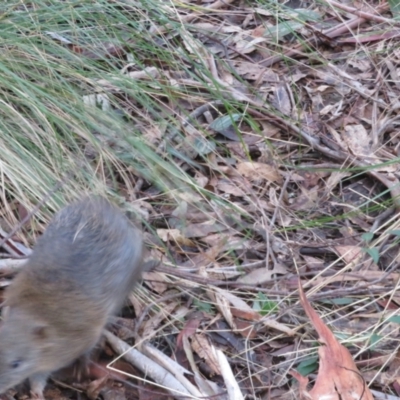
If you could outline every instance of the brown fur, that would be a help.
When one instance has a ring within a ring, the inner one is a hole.
[[[109,317],[118,311],[140,276],[143,268],[142,257],[142,235],[121,212],[101,197],[87,197],[66,207],[56,215],[38,241],[25,267],[6,291],[6,304],[8,311],[0,330],[0,393],[30,377],[31,388],[39,398],[49,374],[71,363],[80,356],[89,352],[96,344]]]

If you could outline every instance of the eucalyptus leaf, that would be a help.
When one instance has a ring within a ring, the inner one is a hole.
[[[372,232],[367,232],[363,234],[362,237],[363,240],[368,243],[369,242],[373,239],[374,235]]]
[[[370,340],[370,345],[371,349],[374,349],[376,344],[380,341],[382,340],[382,336],[378,335],[374,333],[374,334],[371,335]]]
[[[302,376],[307,376],[318,369],[318,358],[316,357],[312,357],[308,359],[304,361],[303,361],[298,365],[297,370]]]
[[[375,263],[378,263],[380,256],[378,248],[374,247],[375,248],[366,249],[367,254],[369,254]]]
[[[265,30],[264,36],[267,36],[272,38],[273,39],[281,40],[282,39],[287,35],[295,32],[299,30],[304,26],[304,22],[292,21],[286,21],[278,24],[274,26],[267,27]]]
[[[204,156],[209,154],[215,151],[216,149],[216,144],[213,142],[203,137],[197,137],[194,141],[193,145],[198,154]]]
[[[398,0],[388,0],[389,6],[394,18],[397,19],[399,19],[400,17],[400,1]]]
[[[231,127],[233,122],[236,122],[243,118],[243,114],[233,114],[229,115],[225,115],[221,117],[216,118],[210,125],[210,128],[219,133],[224,134],[225,131]]]
[[[296,17],[300,20],[305,22],[308,21],[318,21],[322,19],[322,17],[321,13],[315,11],[310,9],[295,9]]]
[[[397,323],[395,324],[400,324],[400,315],[396,315],[391,317],[387,320],[390,322]]]
[[[328,304],[341,305],[346,305],[354,303],[354,299],[345,297],[341,298],[325,300],[322,300],[322,303]]]

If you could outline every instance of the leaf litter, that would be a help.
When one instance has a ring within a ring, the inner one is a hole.
[[[396,291],[400,281],[397,271],[399,249],[398,216],[400,193],[398,116],[399,94],[398,6],[393,2],[314,2],[261,3],[252,6],[241,1],[207,1],[167,3],[129,4],[126,10],[147,14],[148,24],[142,26],[144,38],[174,53],[174,64],[147,52],[137,52],[131,39],[90,45],[77,35],[49,31],[44,33],[79,58],[94,60],[106,59],[120,68],[119,75],[110,70],[104,77],[86,75],[87,90],[82,99],[88,110],[99,106],[103,112],[130,114],[141,139],[166,165],[153,163],[154,171],[146,176],[135,170],[130,171],[135,188],[135,209],[151,228],[146,230],[149,258],[160,261],[154,271],[145,274],[143,284],[131,301],[138,322],[128,330],[104,334],[112,349],[134,365],[135,373],[121,369],[134,380],[119,397],[154,397],[241,399],[336,399],[400,398],[399,372],[399,296]],[[157,115],[146,109],[125,87],[126,82],[138,83],[157,105]],[[95,134],[102,144],[120,153],[134,151],[114,132]],[[111,389],[110,380],[100,377],[86,389],[91,397]],[[171,165],[184,171],[190,179],[179,187],[173,179]],[[85,151],[86,157],[98,158],[97,149],[87,140]],[[168,23],[161,24],[155,13],[163,13]],[[133,156],[144,163],[146,155],[135,152]]]

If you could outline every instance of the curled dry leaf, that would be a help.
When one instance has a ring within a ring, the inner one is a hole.
[[[221,288],[214,288],[219,293],[220,297],[224,296],[227,302],[228,302],[233,306],[229,308],[229,314],[232,319],[232,323],[235,327],[235,323],[238,319],[233,319],[233,316],[245,319],[256,322],[259,322],[263,325],[277,330],[285,333],[290,336],[294,336],[295,332],[294,330],[289,328],[285,325],[280,323],[272,318],[268,317],[262,317],[258,312],[254,310],[243,300],[232,293]]]
[[[236,42],[236,50],[243,54],[247,54],[253,52],[256,48],[257,45],[266,41],[266,39],[259,37],[250,41],[246,39],[238,39]],[[247,35],[247,32],[243,34]]]
[[[194,334],[200,322],[198,319],[192,319],[186,326],[179,336],[177,342],[177,349],[178,351],[178,341],[180,341],[180,351],[184,352],[187,359],[193,372],[195,382],[199,388],[206,396],[214,397],[218,394],[218,399],[224,400],[224,396],[220,396],[221,392],[221,388],[214,382],[203,377],[203,375],[199,370],[197,362],[194,356],[193,351],[197,353],[201,359],[203,358],[211,370],[215,373],[221,376],[221,373],[218,368],[218,362],[215,358],[215,354],[207,337],[203,334]],[[183,362],[179,362],[178,353],[176,350],[176,357],[181,367]],[[192,338],[191,344],[188,340],[189,336]]]
[[[143,272],[142,276],[144,281],[146,281],[146,284],[151,287],[152,290],[159,294],[161,294],[165,293],[168,289],[168,283],[165,274],[153,271],[151,272]]]
[[[238,279],[237,281],[242,283],[258,285],[261,285],[271,280],[275,274],[287,274],[287,268],[282,265],[278,264],[271,270],[267,270],[266,267],[256,269]]]
[[[239,187],[239,186],[235,184],[222,181],[220,181],[217,185],[218,190],[224,193],[232,195],[239,197],[244,197],[247,193]]]
[[[145,322],[142,327],[142,335],[147,339],[153,337],[157,332],[163,320],[172,313],[174,309],[178,306],[178,302],[172,302],[168,304],[164,304],[162,309]]]
[[[207,336],[203,334],[194,334],[192,341],[192,348],[195,353],[197,353],[200,358],[203,359],[208,366],[214,373],[218,375],[222,375],[219,363],[213,350],[213,348]]]
[[[292,109],[290,98],[286,84],[285,84],[281,82],[276,88],[275,91],[273,101],[273,105],[284,115],[290,116]]]
[[[215,297],[215,299],[216,305],[219,311],[224,317],[225,320],[233,330],[236,330],[236,328],[229,304],[229,300],[223,295],[225,294],[219,291],[218,291],[213,293],[209,292],[211,296],[212,297],[210,298]]]
[[[308,189],[300,185],[301,194],[298,196],[290,207],[293,210],[300,211],[311,210],[316,208],[318,201],[320,197],[319,190],[318,186]]]
[[[237,60],[233,60],[232,63],[235,68],[236,72],[247,79],[254,80],[260,80],[270,82],[279,82],[279,76],[271,69],[263,67],[258,63]]]
[[[249,339],[256,339],[260,336],[255,328],[255,327],[254,323],[244,320],[236,318],[235,319],[235,324],[237,327],[237,333],[241,335],[244,338],[248,340]]]
[[[289,336],[294,336],[296,332],[295,331],[295,330],[288,327],[288,326],[277,321],[274,318],[270,317],[264,317],[260,322],[265,326],[269,328],[271,328],[284,333]]]
[[[182,330],[179,333],[176,340],[175,355],[177,362],[181,365],[186,364],[189,358],[187,349],[189,346],[189,338],[194,335],[202,319],[194,317],[195,318],[189,318]]]
[[[173,241],[180,245],[193,246],[193,242],[183,235],[179,229],[158,229],[157,232],[158,235],[164,242]]]
[[[320,400],[324,399],[339,400],[372,400],[373,397],[365,381],[356,366],[348,349],[340,344],[332,333],[311,306],[307,299],[299,280],[299,285],[300,301],[307,315],[310,319],[312,324],[318,333],[321,346],[318,351],[320,359],[320,364],[317,378],[314,387],[308,392],[307,387],[308,379],[300,376],[295,372],[291,374],[299,381],[301,393],[300,394],[301,398],[312,400]]]
[[[191,224],[186,227],[183,232],[186,238],[205,237],[211,233],[221,232],[226,231],[226,226],[217,222],[213,220],[208,221],[196,224]]]
[[[372,139],[368,134],[364,126],[359,124],[360,125],[347,125],[344,129],[342,134],[343,138],[347,145],[354,155],[359,156],[372,156]]]
[[[346,263],[357,263],[363,253],[361,248],[358,246],[348,246],[342,245],[344,246],[334,246],[334,248],[340,256],[341,257],[343,258]]]
[[[240,174],[249,179],[252,180],[264,179],[270,182],[281,182],[282,178],[278,171],[275,167],[268,164],[261,163],[257,162],[242,162],[237,164],[237,170]]]

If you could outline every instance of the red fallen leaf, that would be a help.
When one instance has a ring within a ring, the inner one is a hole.
[[[395,391],[398,396],[400,395],[400,384],[396,381],[394,382],[393,383],[393,387]]]
[[[233,307],[230,308],[231,314],[236,317],[250,321],[257,321],[261,320],[261,316],[257,311],[251,310],[246,310]]]
[[[237,328],[237,332],[247,339],[255,339],[258,337],[258,333],[256,329],[254,329],[254,323],[235,318],[234,321]]]
[[[383,308],[385,308],[391,310],[396,310],[400,307],[399,306],[394,299],[388,300],[390,299],[382,299],[378,301],[378,304]]]
[[[183,338],[187,337],[191,337],[196,331],[202,319],[198,318],[193,318],[188,321],[185,325],[181,332],[178,334],[176,346],[176,350],[180,348],[181,350],[183,347]]]
[[[182,330],[178,335],[176,343],[175,354],[176,359],[180,365],[187,366],[188,362],[186,356],[184,348],[184,340],[194,335],[197,329],[200,324],[201,320],[201,318],[196,317],[191,319],[187,322]]]
[[[300,377],[296,370],[291,372],[292,376],[298,379],[301,391],[300,397],[309,400],[319,400],[323,399],[338,400],[373,400],[372,395],[363,378],[356,366],[348,349],[341,345],[311,306],[306,297],[299,280],[300,302],[318,334],[321,345],[319,349],[320,365],[317,378],[314,387],[308,392],[306,386],[309,380],[304,377]]]
[[[108,363],[103,361],[99,362],[93,362],[89,364],[89,376],[94,379],[99,380],[105,377],[113,379],[120,381],[124,381],[129,378],[122,372],[131,373],[135,373],[134,369],[127,363],[120,359],[112,364],[112,369],[107,368]],[[120,370],[121,372],[117,372]]]
[[[265,31],[265,27],[261,25],[261,26],[256,27],[252,32],[252,36],[257,37],[262,37]]]

